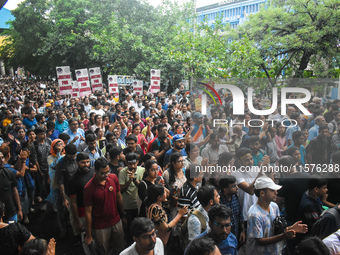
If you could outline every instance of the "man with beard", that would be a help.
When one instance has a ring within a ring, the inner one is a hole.
[[[57,207],[58,221],[61,231],[60,235],[61,239],[65,238],[67,233],[67,223],[65,219],[66,209],[70,212],[70,222],[72,226],[74,234],[76,234],[76,230],[75,223],[72,212],[70,206],[70,187],[69,183],[73,175],[75,174],[78,167],[76,160],[77,150],[76,146],[73,144],[67,144],[65,147],[65,156],[60,159],[55,167],[56,170],[55,177],[58,184],[59,190],[58,198],[57,203]]]
[[[182,135],[181,134],[177,134],[173,136],[173,143],[174,147],[167,151],[164,158],[164,166],[168,165],[170,161],[170,157],[173,153],[178,152],[182,154],[185,158],[187,155],[187,154],[185,150],[185,142],[186,138]]]
[[[134,243],[119,254],[122,255],[164,255],[164,247],[161,239],[157,237],[156,232],[154,228],[154,223],[150,219],[141,217],[134,220],[131,225],[131,232],[133,237]]]
[[[210,144],[205,147],[202,151],[202,157],[208,159],[208,164],[214,164],[218,162],[219,156],[220,155],[225,152],[229,152],[228,147],[225,145],[221,145],[220,143],[220,139],[219,134],[214,132],[210,136]]]
[[[208,213],[209,217],[209,225],[210,229],[204,232],[196,238],[208,237],[213,239],[216,245],[222,254],[226,254],[235,255],[237,254],[237,248],[238,244],[237,239],[234,234],[231,233],[231,225],[232,227],[231,218],[232,213],[230,209],[226,206],[221,204],[217,204],[212,206]]]
[[[207,229],[209,221],[208,213],[211,208],[216,204],[220,204],[220,195],[213,185],[207,185],[209,186],[204,186],[199,189],[197,193],[197,198],[200,204],[197,209],[194,210],[188,218],[188,224],[187,222],[188,232],[188,240],[191,241],[194,239]]]
[[[251,136],[249,140],[249,148],[250,148],[252,152],[251,152],[255,166],[259,166],[260,167],[263,163],[264,160],[269,157],[264,150],[261,149],[261,144],[259,136],[253,135],[255,136]]]
[[[220,117],[220,112],[218,108],[212,108],[211,110],[211,114],[212,118],[209,120],[207,124],[210,128],[211,129],[213,129],[215,127],[214,122],[215,119],[219,119]],[[218,125],[219,124],[215,125],[218,126]]]
[[[123,201],[128,223],[129,224],[132,222],[134,218],[138,216],[138,207],[137,203],[138,189],[139,184],[143,177],[145,170],[143,167],[138,167],[139,159],[138,154],[131,152],[126,155],[127,167],[123,168],[119,173],[119,180],[120,188],[122,195]]]
[[[204,140],[208,134],[208,129],[203,123],[203,117],[201,113],[199,112],[197,112],[193,114],[193,118],[194,122],[195,122],[193,126],[194,128],[192,132],[191,133],[192,138],[193,136],[193,141],[196,142],[200,142]]]
[[[161,167],[164,167],[164,160],[165,154],[171,146],[171,140],[172,139],[168,138],[168,130],[166,124],[160,123],[157,128],[158,132],[158,137],[152,142],[151,151],[153,153],[154,153],[157,159],[158,163]]]
[[[240,164],[240,169],[233,174],[236,178],[238,189],[239,187],[238,194],[241,205],[243,219],[247,219],[247,214],[249,209],[253,204],[257,202],[257,198],[254,194],[254,184],[257,178],[263,175],[259,167],[254,167],[254,163],[253,158],[251,154],[251,150],[246,148],[242,148],[237,151],[235,156],[238,160]],[[269,157],[263,162],[265,165],[269,165]]]
[[[123,222],[126,223],[126,214],[124,210],[123,201],[120,191],[119,181],[115,174],[110,174],[109,163],[104,157],[101,157],[95,161],[95,175],[86,185],[84,189],[85,221],[86,236],[85,237],[85,244],[90,245],[93,241],[93,236],[95,240],[96,246],[100,251],[100,254],[110,254],[112,249],[113,254],[119,254],[124,248],[124,237]]]
[[[80,152],[77,156],[76,160],[77,162],[78,168],[75,174],[71,178],[69,184],[70,204],[75,224],[76,236],[80,234],[82,229],[85,222],[85,209],[83,197],[84,197],[84,187],[88,182],[94,175],[94,170],[90,168],[90,159],[88,153]]]
[[[145,119],[150,116],[150,109],[149,100],[145,99],[147,100],[144,100],[144,108],[141,110],[140,115],[141,118]]]
[[[331,149],[331,145],[328,139],[329,130],[328,129],[327,125],[323,125],[319,127],[319,135],[311,140],[309,144],[306,149],[307,153],[308,163],[313,164],[329,164],[330,162]]]

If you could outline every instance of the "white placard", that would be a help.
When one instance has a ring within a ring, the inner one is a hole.
[[[101,72],[99,67],[94,67],[96,68],[89,68],[90,77],[92,88],[92,92],[94,93],[96,91],[103,91],[102,80]]]
[[[71,82],[72,82],[70,70],[70,67],[68,66],[60,66],[56,67],[56,70],[58,82],[59,85],[60,95],[70,95],[72,92],[72,86]]]
[[[161,70],[155,69],[151,69],[150,74],[150,84],[149,91],[152,93],[158,93],[160,90],[160,84]]]

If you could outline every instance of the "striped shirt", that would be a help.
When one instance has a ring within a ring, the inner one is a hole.
[[[188,206],[188,209],[197,209],[200,204],[200,203],[197,198],[197,189],[188,181],[186,181],[182,187],[179,195],[178,204],[179,205],[185,207],[183,206]]]

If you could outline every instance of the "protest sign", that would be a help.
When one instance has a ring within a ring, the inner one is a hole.
[[[60,67],[56,67],[56,70],[58,82],[60,93],[60,95],[70,95],[72,92],[72,82],[70,68],[69,66],[58,66]]]
[[[96,91],[103,91],[102,80],[101,72],[99,67],[94,67],[96,68],[89,68],[90,77],[92,89],[93,94]]]
[[[89,79],[88,75],[88,71],[85,67],[85,69],[79,69],[75,70],[77,80],[79,88],[79,95],[80,97],[84,97],[90,95],[91,95],[91,88]]]

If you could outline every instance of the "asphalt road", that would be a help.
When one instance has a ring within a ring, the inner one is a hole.
[[[36,212],[30,213],[29,216],[30,223],[27,225],[25,225],[28,229],[35,237],[44,239],[48,242],[52,237],[56,239],[56,255],[73,255],[84,254],[81,244],[77,246],[73,246],[74,241],[73,232],[71,226],[68,227],[67,236],[66,238],[62,240],[59,238],[59,234],[57,217],[57,213],[55,213],[49,205],[46,211],[38,211],[39,204],[34,207],[36,210]]]

